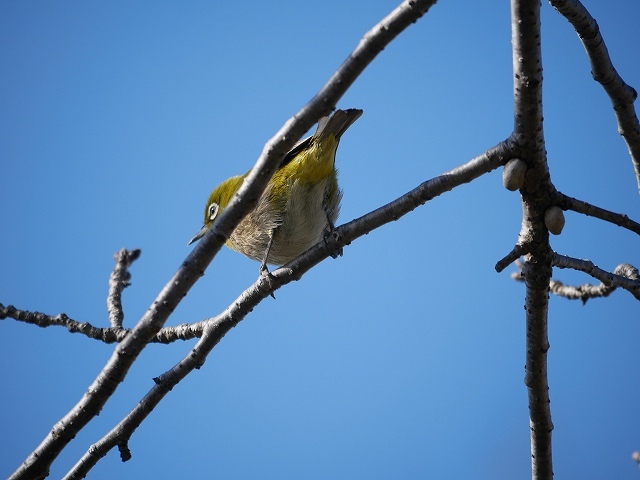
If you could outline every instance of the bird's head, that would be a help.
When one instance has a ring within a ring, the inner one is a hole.
[[[228,204],[233,196],[239,189],[246,175],[229,178],[216,187],[211,193],[205,205],[204,218],[203,226],[189,242],[190,245],[203,237],[214,221]]]

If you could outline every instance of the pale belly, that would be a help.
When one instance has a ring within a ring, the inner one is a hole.
[[[325,190],[328,181],[323,181],[313,184],[296,182],[291,188],[290,196],[284,212],[273,212],[266,201],[261,201],[256,209],[243,220],[230,239],[230,246],[252,259],[262,261],[273,231],[273,240],[267,260],[268,264],[281,265],[287,263],[320,241],[329,229],[328,217],[334,224],[338,216],[341,192],[337,192],[332,200],[325,206]]]

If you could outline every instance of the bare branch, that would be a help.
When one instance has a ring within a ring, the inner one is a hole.
[[[578,259],[554,253],[553,266],[560,268],[569,268],[586,273],[601,281],[600,285],[585,284],[580,286],[568,286],[557,280],[550,280],[549,288],[551,293],[570,299],[580,299],[585,303],[590,298],[606,297],[619,287],[623,288],[639,299],[640,277],[636,268],[628,264],[621,264],[611,273],[597,267],[591,261]],[[523,282],[524,278],[522,272],[523,264],[516,260],[517,270],[510,275],[513,280]]]
[[[61,326],[66,328],[72,333],[79,333],[91,339],[98,340],[107,344],[121,342],[132,330],[118,327],[99,328],[88,322],[80,322],[69,317],[63,313],[53,316],[38,312],[34,312],[18,309],[11,305],[7,306],[0,304],[0,319],[11,318],[15,320],[45,328],[53,326]],[[178,340],[186,340],[201,337],[203,322],[185,324],[169,327],[164,327],[151,339],[149,343],[161,343],[168,344]]]
[[[399,33],[417,20],[434,4],[436,0],[406,0],[366,34],[357,47],[315,97],[281,128],[273,138],[267,142],[259,159],[234,198],[166,285],[132,331],[116,347],[109,361],[75,407],[57,423],[41,443],[12,475],[10,479],[43,478],[49,474],[49,467],[65,446],[99,411],[125,377],[130,367],[141,352],[162,327],[169,316],[199,278],[237,225],[247,213],[253,209],[271,177],[288,151],[302,134],[308,130],[322,115],[328,113],[365,68]]]
[[[130,285],[129,281],[131,277],[128,268],[140,255],[140,249],[129,251],[123,248],[113,256],[117,263],[109,279],[109,292],[107,300],[107,308],[109,315],[109,321],[112,327],[117,328],[122,328],[122,323],[124,319],[124,313],[122,308],[121,297],[122,292],[126,287]]]
[[[637,97],[637,91],[625,83],[614,67],[596,21],[589,13],[579,0],[549,0],[550,4],[571,23],[578,34],[591,63],[592,75],[594,79],[602,85],[611,100],[618,124],[618,130],[627,144],[634,168],[639,190],[640,188],[640,125],[633,104]]]
[[[553,429],[553,424],[551,420],[547,367],[547,353],[549,348],[548,337],[548,288],[549,276],[546,262],[539,262],[536,256],[530,256],[523,268],[522,272],[526,285],[526,297],[527,339],[525,383],[529,393],[529,404],[532,475],[532,479],[551,479],[553,475],[551,461],[551,433]]]
[[[299,138],[317,122],[321,116],[328,114],[356,79],[383,49],[402,31],[420,18],[435,4],[437,0],[405,0],[381,21],[365,34],[354,50],[316,95],[291,118],[283,126],[265,145],[261,154],[251,171],[236,194],[195,249],[218,248],[228,239],[235,227],[249,211],[253,208],[286,154]],[[217,241],[210,246],[207,237],[217,237]]]
[[[396,220],[430,200],[501,166],[512,153],[509,142],[503,142],[478,157],[440,176],[425,182],[403,196],[380,208],[348,223],[338,227],[332,240],[320,242],[288,264],[274,271],[270,280],[262,276],[233,302],[226,310],[216,317],[196,324],[189,325],[189,332],[195,336],[203,331],[201,338],[188,355],[171,369],[155,379],[156,384],[124,419],[86,452],[64,479],[68,480],[81,478],[112,448],[125,446],[134,432],[168,392],[192,371],[201,367],[211,351],[220,340],[263,300],[280,287],[299,279],[316,264],[331,256],[356,239],[385,224]]]
[[[627,264],[620,264],[612,273],[599,268],[594,263],[589,260],[582,260],[558,254],[554,252],[553,257],[553,266],[563,269],[568,268],[583,272],[602,282],[600,285],[595,286],[587,284],[578,287],[572,286],[566,286],[555,280],[551,286],[552,293],[571,299],[579,299],[585,302],[590,298],[602,297],[606,297],[619,287],[629,291],[636,299],[640,300],[640,277],[637,269],[631,265]]]
[[[79,322],[72,319],[63,313],[53,316],[35,312],[20,310],[11,305],[6,307],[0,304],[0,319],[9,318],[43,327],[56,326],[64,326],[72,333],[80,333],[90,338],[107,343],[121,342],[130,331],[122,328],[122,323],[124,316],[121,301],[121,293],[129,284],[130,275],[128,268],[140,255],[140,249],[130,250],[122,249],[114,255],[116,264],[109,280],[109,292],[107,300],[107,307],[109,312],[110,328],[102,328],[96,327],[87,322]]]
[[[132,329],[123,329],[124,314],[121,297],[130,277],[128,268],[141,252],[122,250],[116,254],[116,265],[110,277],[107,304],[110,328],[99,328],[72,320],[64,314],[51,316],[0,305],[0,319],[9,317],[41,326],[57,325],[107,343],[119,342],[108,362],[76,406],[56,424],[42,442],[10,478],[45,478],[51,463],[68,443],[100,410],[126,376],[130,367],[148,343],[200,338],[191,351],[172,368],[155,379],[155,384],[125,418],[86,452],[65,478],[83,478],[99,460],[113,448],[118,448],[123,461],[130,459],[129,441],[137,429],[165,396],[186,376],[203,365],[211,352],[224,336],[263,300],[282,286],[299,279],[314,266],[360,237],[387,223],[397,220],[429,200],[497,168],[516,156],[526,165],[524,183],[509,187],[520,188],[523,206],[523,219],[517,245],[494,266],[499,272],[524,255],[526,260],[517,276],[526,283],[526,377],[530,415],[532,472],[533,479],[552,479],[551,433],[552,429],[547,371],[549,291],[569,297],[583,299],[608,295],[618,287],[625,288],[640,300],[640,275],[635,267],[625,264],[618,266],[613,273],[602,270],[589,261],[562,256],[551,250],[544,216],[550,206],[594,216],[640,234],[640,225],[624,215],[614,213],[558,193],[550,179],[545,149],[542,108],[542,66],[540,46],[540,5],[538,0],[511,0],[514,79],[514,132],[508,139],[463,165],[423,183],[401,197],[361,217],[336,228],[334,233],[267,277],[262,276],[216,317],[195,323],[164,328],[165,322],[185,295],[201,276],[240,221],[255,205],[288,150],[322,115],[328,114],[369,63],[403,30],[418,19],[434,4],[436,0],[406,0],[364,36],[353,52],[319,92],[268,141],[242,186],[212,227],[165,286],[149,309]],[[579,33],[592,64],[594,78],[604,86],[614,106],[620,133],[628,144],[640,189],[640,129],[633,105],[636,92],[624,83],[613,67],[595,21],[577,0],[550,0],[551,4],[569,19]],[[581,270],[600,280],[603,284],[568,287],[551,280],[552,266]]]
[[[495,270],[499,273],[503,271],[507,266],[511,264],[517,260],[526,253],[527,253],[526,248],[522,245],[516,244],[512,250],[507,255],[497,262],[495,266]]]
[[[388,222],[396,220],[418,206],[443,193],[472,180],[499,167],[515,154],[514,147],[510,140],[506,140],[466,163],[448,172],[427,181],[390,203],[364,216],[349,223],[349,231],[344,225],[334,231],[341,240],[335,250],[336,252],[353,240]],[[87,322],[78,322],[63,314],[52,316],[36,312],[19,310],[12,306],[5,307],[0,303],[0,319],[10,318],[43,327],[56,326],[63,326],[73,333],[81,333],[90,338],[102,341],[106,343],[120,342],[132,330],[121,328],[98,328]],[[209,319],[198,322],[188,323],[170,327],[164,327],[151,339],[149,343],[171,343],[177,340],[187,340],[200,337]],[[328,239],[318,244],[324,246],[336,244],[336,239]]]
[[[586,284],[579,286],[574,286],[564,285],[561,281],[551,280],[550,283],[550,292],[554,294],[571,300],[576,299],[580,299],[584,305],[589,298],[604,297],[608,296],[615,288],[605,286],[604,284],[597,286]]]
[[[542,92],[542,65],[540,39],[540,4],[538,0],[511,0],[512,47],[514,76],[514,136],[521,150],[521,158],[529,166],[521,192],[523,208],[523,219],[518,241],[527,251],[523,273],[526,286],[526,368],[525,383],[527,387],[529,406],[532,480],[549,479],[553,478],[551,439],[552,428],[547,371],[548,331],[548,291],[551,274],[551,252],[547,230],[544,224],[544,213],[549,208],[555,189],[550,180],[543,131]]]
[[[121,342],[130,330],[119,327],[99,328],[94,326],[87,322],[79,322],[72,319],[63,313],[53,316],[47,315],[43,313],[20,310],[10,305],[6,307],[0,303],[0,319],[10,318],[27,323],[36,325],[44,328],[51,326],[61,326],[65,327],[72,333],[80,333],[92,339],[100,340],[105,343]]]
[[[606,221],[629,230],[640,235],[640,224],[630,219],[627,215],[615,213],[568,196],[557,191],[555,203],[564,210],[571,210]]]

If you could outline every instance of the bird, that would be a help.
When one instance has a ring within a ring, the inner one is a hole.
[[[268,273],[267,264],[280,266],[289,262],[333,232],[340,208],[342,193],[338,185],[335,157],[342,134],[364,113],[361,109],[353,109],[337,110],[332,115],[321,118],[314,134],[298,142],[286,155],[255,206],[238,225],[227,241],[226,245],[250,258],[261,262],[260,273]],[[236,193],[249,172],[229,178],[216,186],[209,196],[205,205],[203,226],[190,241],[189,245],[202,238]]]

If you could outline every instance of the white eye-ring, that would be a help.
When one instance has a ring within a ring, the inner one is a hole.
[[[214,202],[209,205],[208,210],[208,214],[209,220],[213,221],[216,218],[219,208],[218,204]]]

